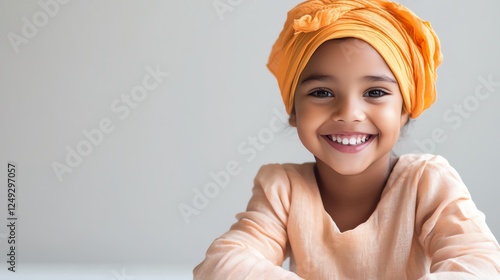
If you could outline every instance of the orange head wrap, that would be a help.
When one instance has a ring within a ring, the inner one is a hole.
[[[298,5],[288,12],[288,17],[285,23],[284,28],[272,49],[267,66],[277,79],[287,112],[291,114],[293,110],[294,94],[299,77],[315,50],[324,42],[332,39],[352,37],[360,39],[366,42],[376,49],[386,62],[396,78],[403,98],[405,111],[410,113],[411,118],[416,118],[436,100],[436,69],[442,61],[439,40],[428,22],[423,21],[412,12],[400,4],[381,0],[309,0]]]

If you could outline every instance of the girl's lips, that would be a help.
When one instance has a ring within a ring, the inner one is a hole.
[[[328,144],[340,152],[349,153],[355,153],[359,152],[369,145],[376,137],[378,135],[364,134],[348,134],[350,135],[342,134],[337,135],[333,134],[334,135],[325,135],[321,136],[328,142]]]
[[[331,141],[336,142],[340,144],[347,145],[358,145],[368,140],[371,136],[370,134],[358,133],[356,134],[338,134],[326,135]]]

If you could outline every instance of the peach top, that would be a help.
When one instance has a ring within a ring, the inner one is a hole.
[[[368,220],[351,230],[341,232],[324,208],[314,174],[314,163],[294,164],[276,164],[263,166],[256,176],[253,194],[246,211],[237,215],[238,220],[227,233],[215,240],[208,250],[204,261],[194,269],[194,279],[403,279],[500,279],[500,248],[497,241],[486,224],[484,215],[475,206],[466,187],[457,173],[443,157],[431,155],[405,155],[400,157],[391,174],[384,189],[378,206]],[[290,271],[281,267],[283,260],[290,256]]]

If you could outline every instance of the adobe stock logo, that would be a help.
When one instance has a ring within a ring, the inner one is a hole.
[[[213,199],[219,195],[221,191],[230,185],[232,179],[243,171],[242,162],[250,163],[256,159],[258,154],[263,152],[272,141],[274,141],[276,135],[284,131],[288,123],[288,113],[275,109],[273,109],[273,115],[269,120],[266,126],[261,128],[256,134],[249,136],[238,144],[236,149],[238,153],[245,160],[232,159],[226,162],[224,168],[216,171],[210,171],[208,176],[212,179],[201,187],[195,187],[191,190],[193,194],[190,202],[184,203],[180,203],[178,207],[180,213],[186,224],[190,224],[193,217],[201,214],[201,211],[207,208]],[[297,130],[294,129],[290,131],[295,134]]]
[[[89,130],[85,129],[81,131],[85,139],[80,140],[74,148],[68,144],[65,148],[66,152],[65,161],[61,163],[57,161],[53,161],[51,165],[59,182],[63,182],[63,175],[71,172],[82,163],[83,159],[91,154],[94,148],[98,146],[103,142],[106,135],[112,133],[116,127],[115,123],[111,118],[105,117],[98,122],[98,127]],[[133,87],[128,94],[123,94],[111,102],[110,107],[111,112],[115,114],[118,119],[122,121],[126,119],[130,115],[131,111],[139,107],[141,103],[150,95],[150,93],[157,89],[164,80],[170,73],[164,72],[160,69],[160,65],[156,65],[155,69],[149,66],[145,69],[147,73],[143,78],[141,84]]]
[[[19,47],[23,44],[26,44],[38,34],[40,28],[45,27],[48,23],[50,18],[54,17],[59,13],[61,5],[66,5],[70,0],[40,0],[38,3],[41,9],[33,14],[29,20],[27,17],[22,17],[21,19],[23,23],[20,34],[10,32],[6,35],[13,49],[16,54],[20,51]]]
[[[453,104],[452,108],[445,110],[442,116],[442,119],[446,124],[451,125],[451,130],[457,130],[463,125],[463,121],[470,118],[480,107],[481,103],[485,103],[496,91],[496,88],[500,87],[500,82],[493,81],[493,75],[489,74],[487,78],[481,76],[477,78],[479,82],[475,88],[474,92],[466,96],[461,102]],[[431,132],[430,137],[423,139],[416,139],[414,142],[418,149],[413,151],[413,153],[434,153],[438,145],[444,143],[449,139],[446,127],[436,127]]]
[[[224,14],[234,11],[236,7],[240,6],[243,2],[243,0],[214,0],[212,4],[220,20],[222,21],[225,19]]]

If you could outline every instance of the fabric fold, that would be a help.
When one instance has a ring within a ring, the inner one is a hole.
[[[397,3],[379,0],[311,0],[298,5],[289,12],[283,29],[272,49],[267,66],[277,79],[285,107],[290,115],[293,111],[294,93],[300,75],[317,48],[323,43],[329,40],[343,38],[356,38],[365,41],[378,51],[391,69],[398,82],[404,101],[404,110],[410,114],[411,118],[416,118],[436,101],[436,91],[437,67],[442,63],[442,56],[439,41],[429,22],[422,20],[407,8]]]

